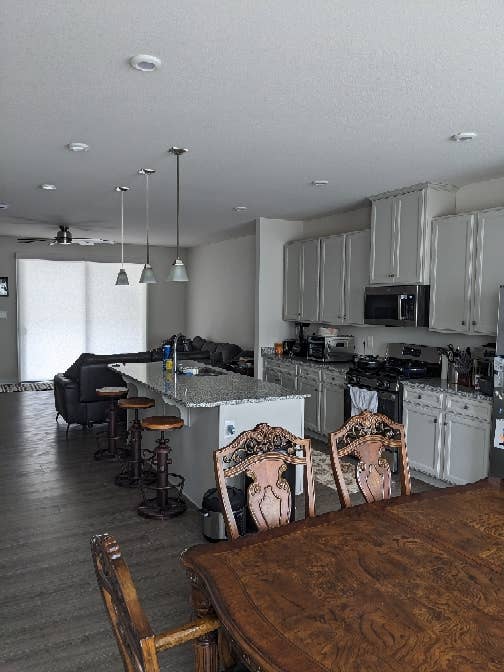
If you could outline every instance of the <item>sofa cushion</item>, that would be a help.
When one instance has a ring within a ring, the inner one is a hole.
[[[79,381],[81,366],[88,361],[91,356],[91,353],[82,353],[68,369],[63,374],[65,377],[75,381]]]
[[[202,349],[202,344],[204,343],[204,339],[199,336],[197,336],[192,339],[192,345],[194,350],[198,351]]]
[[[215,352],[216,349],[218,345],[211,341],[204,341],[201,347],[201,350],[207,352],[211,353]]]
[[[234,344],[226,343],[218,343],[215,351],[211,355],[211,362],[216,364],[220,362],[224,363],[224,364],[228,363],[238,356],[241,351],[240,347]]]

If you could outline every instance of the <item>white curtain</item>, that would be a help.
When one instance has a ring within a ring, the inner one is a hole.
[[[127,286],[114,286],[119,264],[76,261],[55,261],[31,259],[17,259],[18,336],[20,379],[26,381],[51,379],[55,373],[63,371],[83,352],[93,352],[99,354],[142,351],[146,349],[147,285],[137,283],[143,266],[139,264],[124,264],[131,283]]]

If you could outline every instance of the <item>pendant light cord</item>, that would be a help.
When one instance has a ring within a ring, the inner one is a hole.
[[[150,220],[149,217],[149,175],[147,172],[146,177],[146,253],[147,251],[146,258],[146,265],[150,265],[149,241]]]
[[[124,268],[124,191],[121,191],[121,268]]]
[[[179,223],[180,201],[180,180],[179,161],[180,157],[178,153],[176,156],[177,162],[177,223],[176,230],[177,234],[176,249],[176,258],[179,259]]]

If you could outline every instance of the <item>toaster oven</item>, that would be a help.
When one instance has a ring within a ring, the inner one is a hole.
[[[325,336],[313,335],[308,338],[308,359],[324,362],[345,362],[352,361],[354,353],[354,338],[351,336]]]

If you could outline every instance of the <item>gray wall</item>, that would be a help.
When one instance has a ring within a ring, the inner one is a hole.
[[[188,295],[187,334],[192,337],[198,335],[213,340],[235,343],[246,349],[252,349],[254,342],[254,308],[256,261],[255,234],[190,248],[189,255],[191,272]]]
[[[15,238],[0,236],[0,276],[9,276],[9,297],[0,297],[0,311],[7,311],[7,319],[0,319],[0,381],[9,382],[18,381],[17,320],[16,263],[16,256],[27,258],[116,262],[121,254],[119,246],[102,245],[88,247],[75,245],[65,247],[49,246],[45,244],[18,244]],[[159,284],[148,286],[147,325],[148,348],[155,346],[172,333],[180,331],[184,332],[186,328],[187,283],[167,283],[163,281],[175,256],[175,249],[164,247],[153,247],[151,251],[151,263],[158,276]],[[125,245],[125,262],[144,263],[146,250],[141,246]],[[117,351],[122,350],[119,343]],[[130,278],[130,282],[139,280]]]

